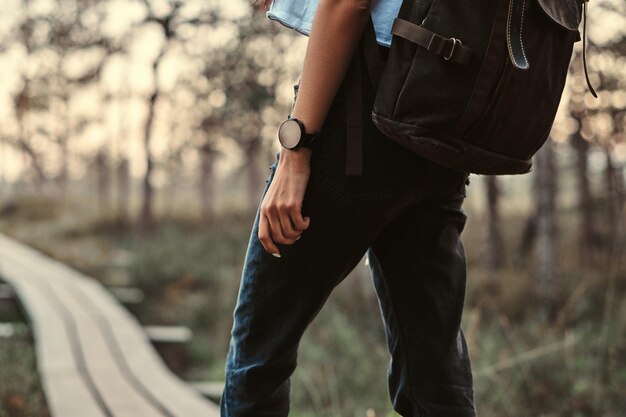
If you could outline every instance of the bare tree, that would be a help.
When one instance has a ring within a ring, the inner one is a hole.
[[[121,156],[117,164],[116,174],[117,192],[117,217],[118,221],[124,223],[128,220],[129,216],[130,187],[130,175],[129,162],[126,157]]]
[[[156,106],[162,92],[159,83],[159,71],[164,58],[171,45],[176,39],[176,31],[181,23],[178,18],[180,10],[183,4],[181,1],[172,1],[168,2],[169,10],[164,14],[158,15],[153,8],[149,0],[143,0],[148,14],[142,25],[149,24],[156,24],[163,34],[164,40],[160,49],[152,64],[153,88],[148,98],[148,111],[145,123],[143,140],[146,168],[142,182],[143,186],[142,202],[139,220],[140,229],[145,233],[149,233],[153,231],[156,225],[154,211],[154,194],[153,175],[155,163],[151,148],[155,118]]]
[[[111,185],[111,175],[108,156],[105,149],[101,149],[95,156],[94,166],[96,182],[96,187],[95,188],[97,192],[98,208],[101,215],[106,215],[110,209]]]
[[[209,143],[206,143],[200,150],[200,167],[199,190],[201,201],[201,208],[202,218],[205,220],[210,218],[213,214],[215,194],[215,187],[214,166],[217,153],[211,147]]]
[[[558,231],[556,219],[556,198],[558,187],[557,181],[558,171],[556,165],[553,144],[549,139],[535,156],[534,185],[536,233],[535,258],[535,273],[540,292],[544,300],[544,305],[550,317],[554,317],[556,312],[554,303],[556,292],[558,288],[557,276],[558,272]]]
[[[68,176],[68,161],[71,155],[69,140],[77,127],[70,124],[69,105],[74,86],[83,86],[97,81],[106,58],[116,49],[96,28],[86,26],[83,22],[84,14],[95,11],[96,0],[86,0],[70,5],[65,2],[58,0],[53,13],[42,14],[30,11],[31,1],[24,0],[21,4],[20,18],[14,23],[15,30],[10,32],[9,38],[0,40],[1,45],[19,44],[25,52],[25,62],[35,65],[24,65],[25,69],[21,75],[22,87],[13,95],[13,103],[17,132],[14,137],[5,137],[5,142],[23,152],[30,163],[36,188],[39,192],[51,177],[55,177],[59,189],[63,192]],[[98,49],[106,52],[99,59],[95,59],[92,65],[87,65],[82,73],[69,75],[65,67],[67,58],[74,54]],[[51,164],[50,161],[58,157],[59,163]],[[48,152],[56,146],[59,153]],[[40,143],[45,140],[47,144],[44,150]],[[57,64],[47,65],[46,59]],[[37,70],[26,70],[30,67]],[[59,167],[54,170],[53,165]]]
[[[583,138],[581,133],[583,121],[582,114],[574,111],[572,114],[573,118],[579,123],[579,127],[571,137],[571,145],[573,146],[576,156],[576,178],[578,199],[579,221],[579,258],[583,265],[588,265],[595,259],[596,235],[596,217],[594,211],[594,202],[589,175],[589,169],[588,156],[590,145],[588,141]]]
[[[494,278],[504,262],[504,243],[501,228],[500,214],[499,205],[500,191],[497,177],[493,176],[486,176],[487,196],[487,217],[486,256],[486,268],[487,274],[490,278]]]
[[[33,108],[33,97],[31,96],[30,83],[28,79],[23,78],[23,87],[14,100],[14,106],[18,127],[18,137],[12,140],[7,139],[7,143],[12,143],[15,147],[21,150],[29,159],[34,173],[35,185],[40,192],[47,179],[41,160],[41,155],[31,143],[31,135],[32,131],[29,127],[27,119],[29,111]]]
[[[286,79],[296,80],[295,76],[289,73],[282,60],[269,58],[265,48],[274,47],[272,56],[281,57],[290,47],[298,35],[292,34],[291,42],[272,42],[278,34],[285,34],[284,28],[277,24],[273,24],[258,13],[251,13],[237,23],[238,33],[230,48],[211,51],[211,59],[206,59],[207,64],[202,74],[213,86],[213,92],[222,91],[226,101],[221,107],[211,109],[211,117],[215,120],[221,120],[220,128],[214,127],[212,138],[207,138],[213,146],[215,138],[220,131],[225,133],[235,141],[245,159],[237,172],[246,182],[246,204],[249,210],[256,209],[263,184],[265,169],[262,169],[261,159],[270,154],[263,140],[262,130],[270,122],[262,116],[264,108],[276,108],[276,89]],[[198,148],[200,152],[206,148],[204,141]],[[283,113],[279,117],[286,116],[288,109]]]

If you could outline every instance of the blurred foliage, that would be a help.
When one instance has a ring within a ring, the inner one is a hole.
[[[129,307],[143,323],[188,325],[195,334],[188,348],[193,364],[182,376],[191,380],[219,380],[224,378],[224,364],[245,251],[264,174],[260,165],[273,162],[276,127],[286,114],[303,55],[302,37],[250,10],[245,1],[163,0],[8,0],[2,4],[0,35],[0,116],[0,230],[90,274],[109,286],[137,286],[147,295],[143,303]],[[498,199],[505,221],[493,223],[503,237],[497,271],[485,267],[485,230],[497,213],[485,213],[481,185],[469,187],[469,222],[464,233],[469,271],[463,326],[472,357],[478,412],[482,417],[622,417],[626,408],[626,273],[623,250],[624,162],[626,158],[626,16],[623,0],[604,0],[589,4],[589,70],[600,97],[595,101],[586,91],[578,42],[561,108],[551,136],[558,162],[550,176],[562,201],[547,216],[558,223],[558,254],[551,261],[558,287],[550,299],[554,313],[547,316],[536,266],[539,256],[531,250],[538,234],[534,188],[525,177],[500,179]],[[386,381],[389,362],[383,326],[367,270],[362,263],[334,292],[304,336],[292,382],[292,416],[296,417],[392,417]],[[20,335],[0,341],[0,396],[2,417],[46,416],[30,339]],[[156,217],[152,234],[139,233],[138,225],[147,211]]]
[[[577,267],[571,246],[576,229],[569,226],[576,218],[562,210],[558,217],[562,231],[562,287],[555,302],[559,313],[556,320],[549,320],[543,312],[531,271],[506,264],[495,281],[488,279],[478,259],[481,237],[480,220],[470,221],[464,237],[470,265],[463,326],[470,349],[475,382],[476,402],[480,416],[509,417],[528,415],[563,417],[621,417],[626,404],[626,264],[619,271],[613,296],[617,301],[606,315],[607,276],[603,268],[587,269]],[[1,229],[60,256],[67,248],[64,242],[90,242],[96,239],[104,249],[90,259],[91,267],[105,284],[123,270],[127,285],[140,287],[147,294],[142,304],[130,307],[144,324],[172,324],[189,326],[195,334],[188,348],[193,365],[180,376],[190,380],[221,380],[224,376],[224,365],[243,260],[253,218],[251,212],[225,215],[203,223],[181,216],[160,219],[158,231],[150,239],[137,235],[131,227],[106,230],[107,219],[95,217],[76,222],[82,225],[77,233],[76,224],[59,224],[56,229],[46,226],[45,231],[56,230],[43,242],[37,229],[51,221],[31,221],[26,208],[24,217],[15,211],[8,222],[0,222]],[[322,416],[343,417],[392,416],[386,381],[389,362],[383,325],[368,271],[362,261],[349,277],[337,287],[305,334],[299,350],[299,365],[292,378],[292,415],[296,417]],[[512,227],[505,229],[505,243],[510,247],[523,227],[524,219],[510,214]],[[24,374],[21,378],[35,378],[33,368],[10,371]],[[120,263],[115,254],[121,251],[127,254],[127,259]],[[77,220],[85,209],[79,205],[74,208]]]
[[[25,323],[14,322],[13,336],[7,337],[0,336],[0,415],[4,417],[47,417],[48,413],[45,400],[41,388],[41,383],[36,366],[35,350]],[[0,323],[4,317],[0,316]]]

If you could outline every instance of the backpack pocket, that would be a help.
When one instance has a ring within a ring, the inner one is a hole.
[[[447,61],[443,56],[433,53],[409,40],[394,34],[386,67],[381,79],[381,85],[386,86],[378,90],[374,106],[374,112],[388,118],[428,129],[446,131],[460,118],[472,93],[473,83],[479,72],[484,50],[488,42],[493,20],[493,10],[497,0],[468,0],[461,2],[450,0],[432,0],[428,1],[416,1],[410,13],[402,15],[402,9],[399,17],[445,38],[456,38],[476,52],[468,66]]]
[[[580,21],[580,11],[577,0],[524,0],[523,26],[520,33],[524,55],[529,65],[528,70],[521,70],[513,64],[505,45],[497,42],[491,43],[486,53],[486,59],[465,112],[455,129],[464,142],[513,158],[529,161],[533,154],[545,143],[552,126],[562,94],[574,43],[580,37],[577,28]],[[502,23],[499,33],[506,32],[506,28]],[[488,66],[488,59],[495,61]]]

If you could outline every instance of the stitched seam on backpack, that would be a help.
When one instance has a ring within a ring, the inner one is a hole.
[[[514,8],[514,0],[511,0],[509,7],[508,22],[506,31],[509,53],[515,64],[518,65],[517,59],[515,58],[515,54],[513,49],[511,37],[511,25]],[[519,37],[520,43],[520,48],[525,61],[527,64],[528,60],[523,46],[523,40],[522,36],[523,32],[523,27],[526,4],[526,0],[523,0],[522,7],[522,13],[519,31],[520,33]]]
[[[524,47],[523,44],[523,39],[522,37],[523,33],[523,29],[525,12],[526,4],[526,0],[523,0],[522,7],[522,13],[520,27],[520,36],[519,34],[520,40],[520,44],[522,55],[523,55],[526,62],[527,63],[528,63],[528,59],[525,53]]]
[[[509,7],[506,32],[507,41],[509,52],[512,58],[514,59],[514,57],[511,39],[511,25],[513,10],[513,0],[510,0]]]

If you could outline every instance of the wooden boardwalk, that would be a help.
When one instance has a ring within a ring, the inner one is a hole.
[[[52,417],[219,417],[219,406],[206,399],[190,385],[180,379],[166,366],[152,346],[148,337],[136,319],[97,281],[37,251],[0,234],[0,277],[13,287],[32,324],[35,341],[38,368],[50,412]]]

